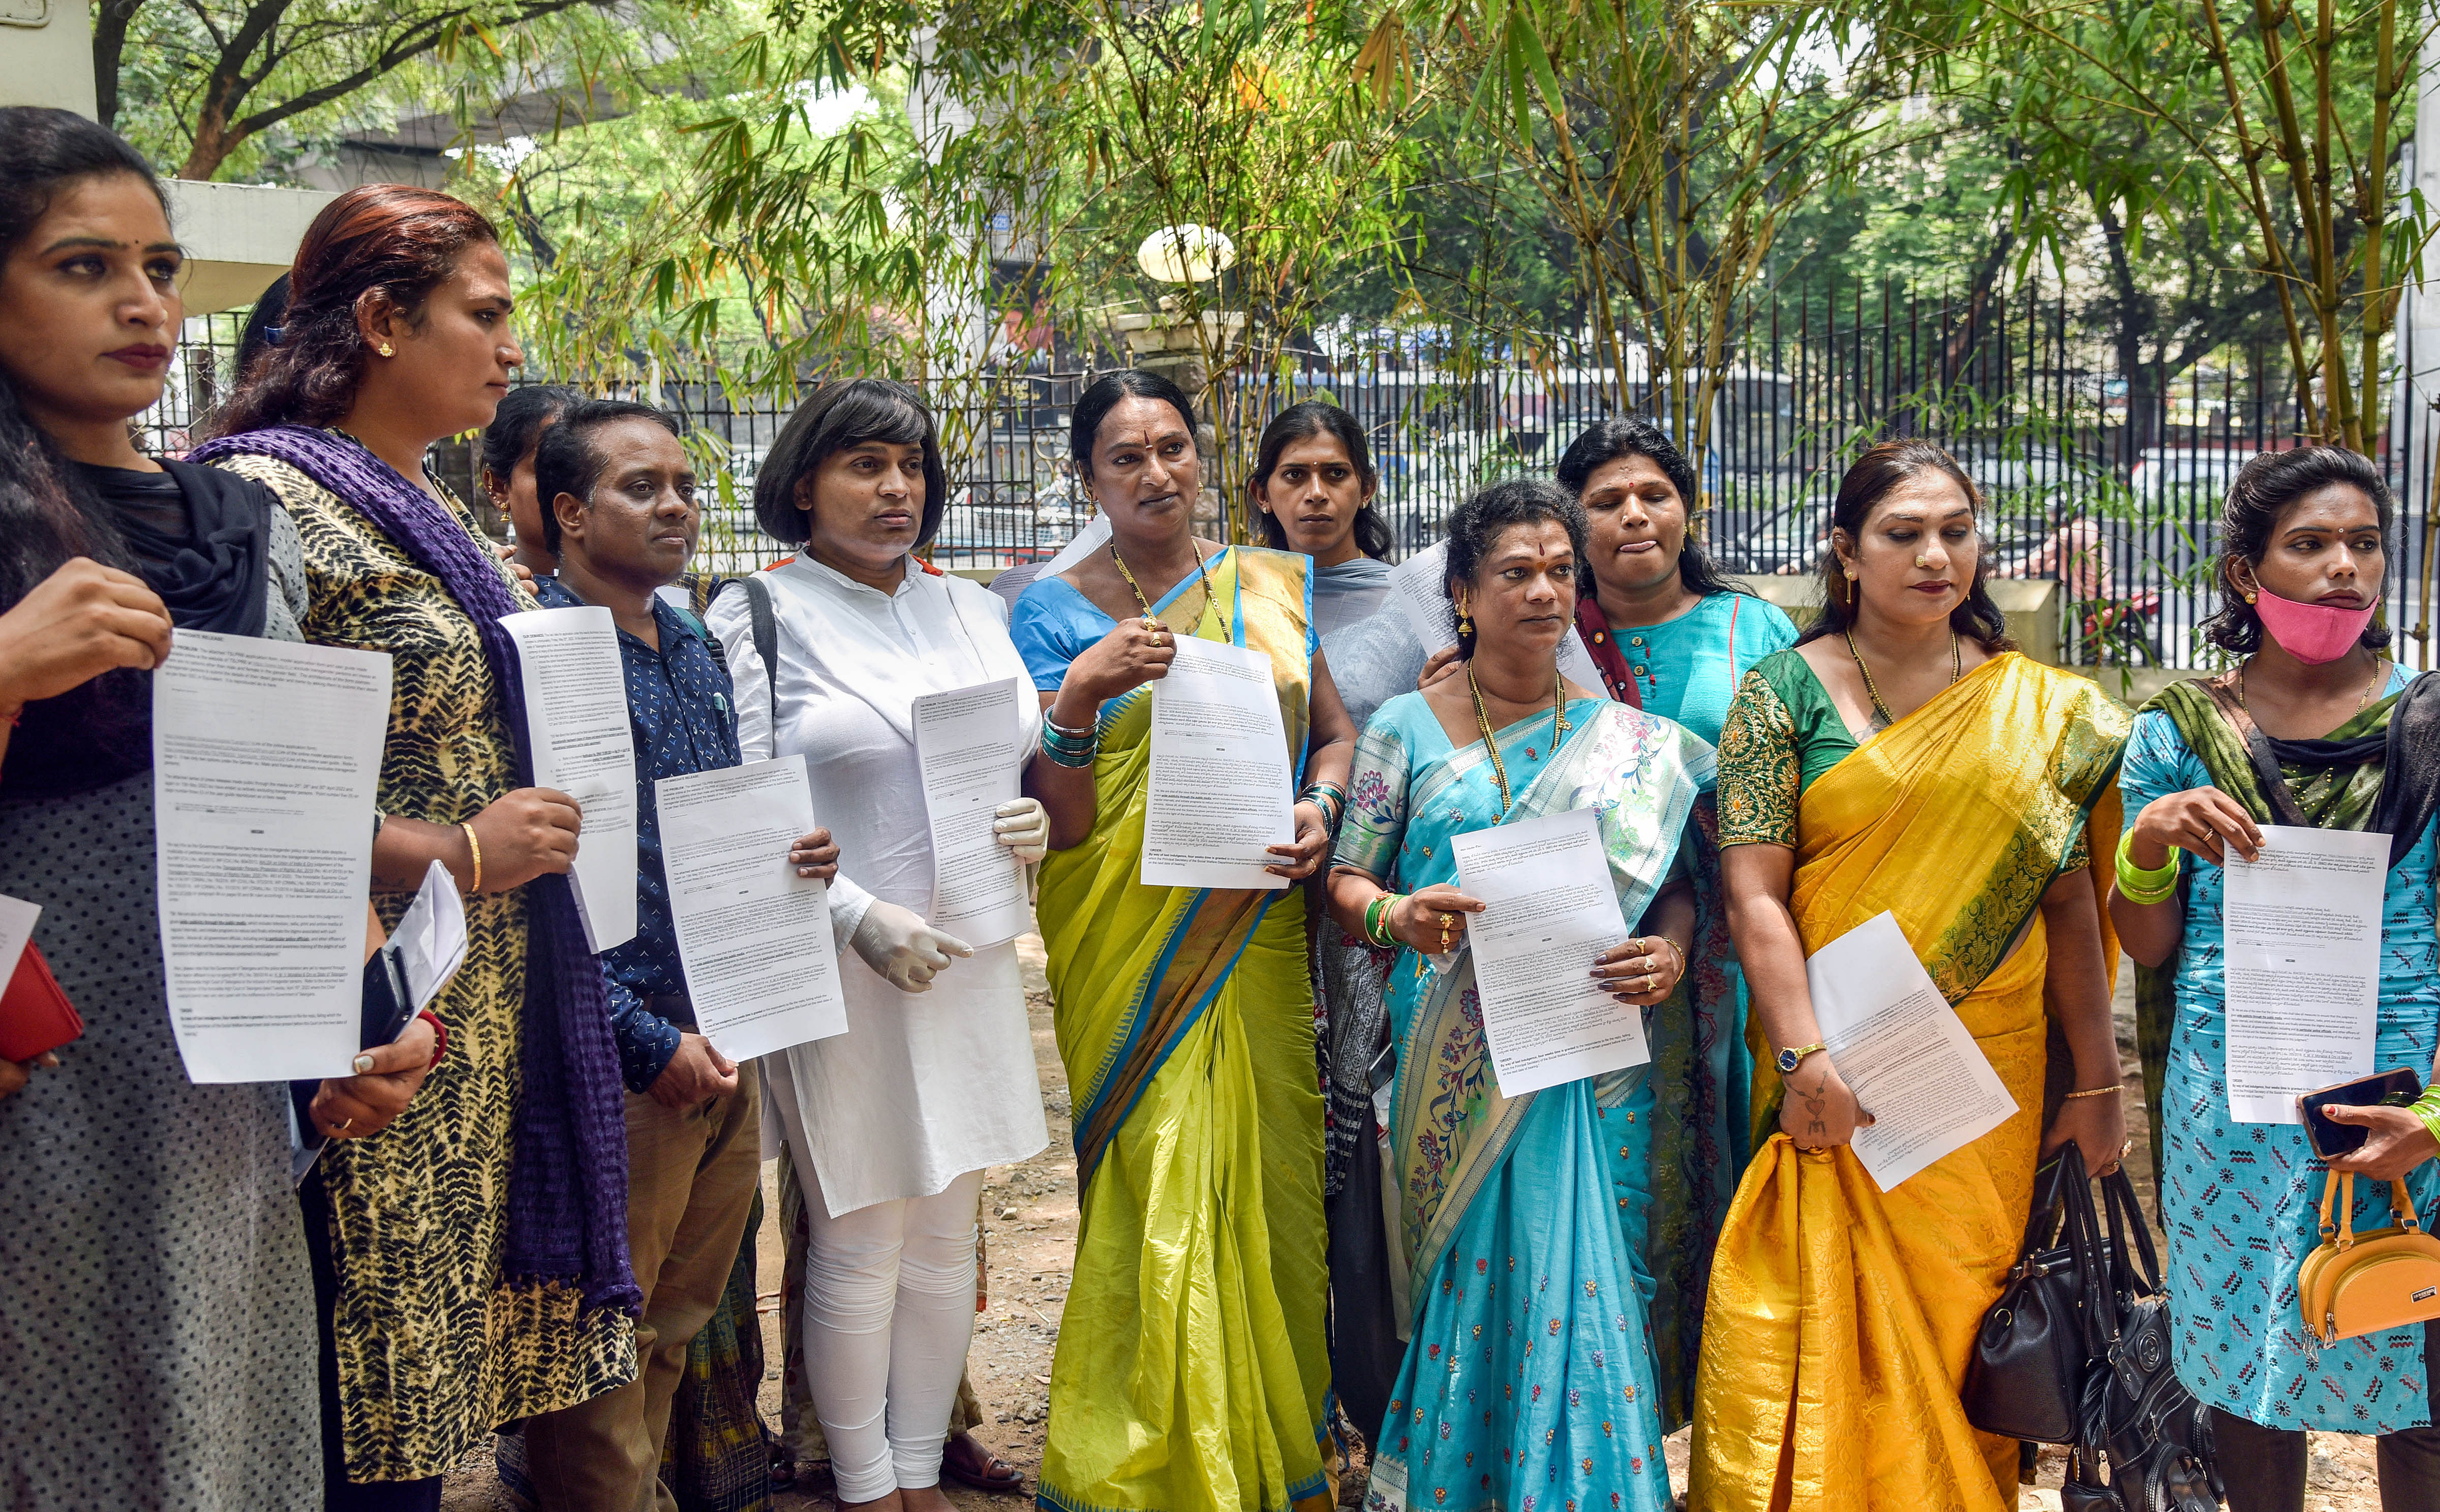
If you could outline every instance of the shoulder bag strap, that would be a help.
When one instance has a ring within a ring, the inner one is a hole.
[[[775,612],[769,587],[759,573],[741,578],[747,599],[751,640],[763,667],[770,704],[771,727],[775,748],[780,725],[777,693],[777,631]]]

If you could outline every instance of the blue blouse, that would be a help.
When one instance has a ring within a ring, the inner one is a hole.
[[[1795,644],[1799,632],[1787,615],[1774,605],[1748,594],[1731,592],[1708,595],[1684,614],[1654,625],[1614,627],[1610,631],[1635,678],[1643,711],[1681,723],[1710,744],[1718,744],[1730,703],[1746,671],[1768,655]]]

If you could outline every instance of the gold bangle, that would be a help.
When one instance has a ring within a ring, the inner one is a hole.
[[[463,831],[469,846],[471,861],[471,881],[467,890],[470,895],[478,895],[482,890],[481,886],[483,863],[476,833],[471,822],[461,822],[458,827]]]
[[[2123,1084],[2114,1084],[2109,1086],[2071,1092],[2063,1095],[2067,1099],[2084,1098],[2115,1094],[2123,1094],[2124,1090]]]

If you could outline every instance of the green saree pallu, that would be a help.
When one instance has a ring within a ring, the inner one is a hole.
[[[1149,774],[1150,686],[1107,703],[1101,715],[1095,827],[1086,842],[1044,861],[1037,910],[1048,952],[1058,1044],[1073,1096],[1081,1199],[1079,1249],[1053,1368],[1040,1503],[1058,1512],[1264,1512],[1329,1506],[1335,1491],[1323,1435],[1330,1411],[1321,1130],[1303,892],[1147,887],[1139,882]],[[1212,601],[1190,632],[1263,652],[1271,660],[1290,753],[1301,771],[1313,673],[1307,558],[1238,547],[1211,560]]]

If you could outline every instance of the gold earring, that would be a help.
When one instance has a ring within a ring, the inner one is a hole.
[[[2245,601],[2250,605],[2254,605],[2257,601],[2257,595],[2252,591],[2245,594]]]
[[[1461,634],[1472,634],[1474,628],[1466,606],[1462,603],[1459,606],[1458,620],[1458,628]]]
[[[379,354],[386,358],[394,356],[394,349],[390,343],[384,341],[378,348]]]

